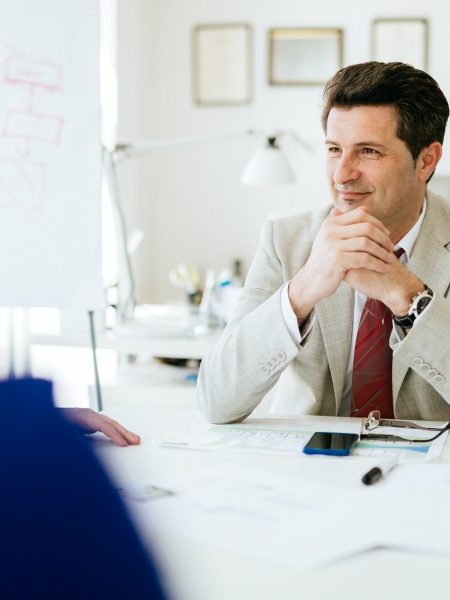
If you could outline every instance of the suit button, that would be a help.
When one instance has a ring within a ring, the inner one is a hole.
[[[269,361],[266,363],[269,368],[269,369],[273,367],[274,366],[272,361]]]
[[[413,357],[411,362],[413,366],[419,366],[423,365],[423,361],[424,362],[422,358],[415,356],[417,357]]]
[[[431,370],[431,365],[427,364],[429,363],[424,363],[420,366],[420,370],[425,373],[428,373],[429,370]]]
[[[433,381],[438,384],[441,383],[443,383],[445,380],[444,376],[440,374],[438,374],[433,377]]]
[[[262,366],[262,369],[264,373],[268,374],[270,373],[270,369],[266,366],[264,366],[266,365]]]
[[[427,373],[427,376],[430,378],[434,378],[439,373],[436,370],[431,368]]]
[[[277,351],[275,354],[276,357],[279,362],[284,361],[286,358],[286,354],[282,351]]]

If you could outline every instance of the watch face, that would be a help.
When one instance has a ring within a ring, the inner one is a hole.
[[[425,297],[419,299],[417,305],[417,314],[420,314],[428,305],[431,301],[433,299],[429,296],[425,296]]]

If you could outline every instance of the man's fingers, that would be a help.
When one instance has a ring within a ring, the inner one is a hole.
[[[352,238],[365,238],[372,241],[381,246],[391,253],[394,251],[395,247],[388,235],[378,228],[369,223],[357,223],[339,227],[338,236],[344,240]]]
[[[330,216],[332,217],[336,217],[340,215],[345,214],[335,207],[333,207],[330,212]]]
[[[366,252],[355,251],[353,252],[342,252],[341,257],[343,266],[346,272],[353,269],[366,269],[378,272],[379,273],[387,273],[391,268],[391,263],[388,263],[373,255]]]
[[[330,215],[337,224],[344,225],[349,225],[357,223],[369,223],[384,232],[387,236],[391,235],[389,231],[380,220],[370,214],[367,208],[363,206],[353,210],[335,215],[333,215],[334,208],[330,213]]]
[[[346,240],[352,238],[366,238],[378,244],[384,248],[389,252],[393,252],[395,246],[388,235],[387,230],[382,223],[364,211],[358,209],[352,212],[359,212],[360,215],[365,214],[366,218],[362,220],[361,218],[347,217],[350,213],[339,215],[333,218],[330,212],[330,219],[325,226],[326,237]]]
[[[357,225],[351,225],[340,232],[343,248],[347,250],[364,251],[372,254],[388,262],[392,262],[394,259],[393,251],[395,247],[391,240],[385,236],[377,228],[369,232],[366,227]]]
[[[310,256],[304,267],[299,271],[300,279],[314,281],[315,285],[306,301],[296,303],[297,308],[296,313],[298,318],[302,318],[311,311],[317,301],[334,293],[340,283],[345,277],[347,272],[353,269],[360,270],[364,269],[381,274],[389,272],[394,260],[394,245],[389,236],[389,231],[380,220],[370,215],[367,207],[361,207],[345,213],[334,207],[322,225],[319,232],[314,241]],[[304,297],[304,292],[297,292],[298,297]]]

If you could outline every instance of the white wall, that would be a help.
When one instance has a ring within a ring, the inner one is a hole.
[[[370,59],[371,22],[374,18],[407,16],[428,18],[430,28],[429,70],[450,99],[449,40],[450,6],[441,0],[397,0],[379,0],[371,5],[354,0],[302,2],[292,0],[119,0],[118,26],[119,78],[119,119],[118,140],[123,141],[150,138],[168,138],[258,128],[267,130],[294,129],[316,149],[312,156],[297,150],[292,156],[302,182],[290,188],[251,188],[240,185],[239,178],[243,167],[254,149],[254,142],[247,138],[194,146],[161,150],[121,166],[122,188],[126,193],[127,228],[140,227],[147,235],[134,260],[140,302],[161,302],[181,297],[167,280],[168,270],[185,260],[200,268],[230,266],[233,258],[242,258],[247,268],[257,245],[261,226],[267,216],[324,206],[328,200],[323,164],[322,134],[319,123],[321,91],[318,87],[270,87],[267,83],[267,30],[276,27],[340,27],[344,29],[344,63],[349,64]],[[254,68],[254,95],[251,104],[238,107],[198,107],[192,100],[192,28],[198,23],[248,22],[253,28]],[[450,174],[450,156],[447,150],[439,170],[440,174]]]

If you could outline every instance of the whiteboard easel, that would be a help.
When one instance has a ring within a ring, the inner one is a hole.
[[[99,8],[97,0],[14,0],[0,0],[0,153],[0,306],[13,308],[46,307],[75,308],[85,312],[105,307],[101,270],[101,168],[99,73]],[[13,360],[19,348],[16,341],[11,351]]]

